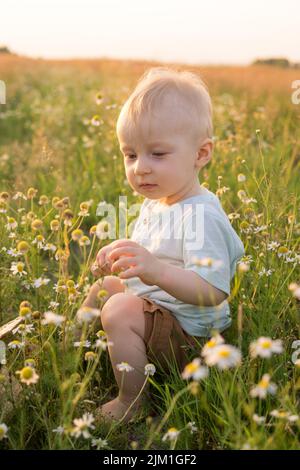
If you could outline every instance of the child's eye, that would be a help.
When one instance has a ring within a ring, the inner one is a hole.
[[[164,153],[153,153],[153,155],[158,156],[163,156],[166,154]]]
[[[133,155],[126,155],[126,157],[130,159],[135,158],[135,155],[131,154]]]

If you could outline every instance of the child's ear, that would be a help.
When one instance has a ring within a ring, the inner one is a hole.
[[[212,139],[207,138],[203,141],[202,141],[199,147],[195,164],[198,169],[200,169],[206,165],[211,159],[213,150],[213,143]]]

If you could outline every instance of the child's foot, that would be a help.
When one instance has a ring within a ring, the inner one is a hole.
[[[120,401],[119,397],[116,398],[108,402],[103,405],[97,410],[96,414],[99,418],[103,418],[107,421],[111,422],[112,421],[117,421],[122,420],[122,422],[126,423],[142,409],[143,405],[147,403],[147,401],[145,398],[141,399],[141,397],[131,408],[131,402],[127,403]],[[127,413],[127,411],[130,406],[130,409]],[[122,419],[125,414],[126,412],[126,416]]]

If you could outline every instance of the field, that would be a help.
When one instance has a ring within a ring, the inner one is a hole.
[[[116,396],[117,390],[106,346],[92,348],[98,338],[104,338],[94,327],[87,330],[81,340],[90,341],[74,347],[73,327],[75,315],[93,281],[89,268],[99,248],[107,243],[96,238],[95,228],[100,220],[96,213],[97,204],[105,201],[118,207],[119,195],[127,196],[129,205],[143,200],[128,187],[115,131],[115,124],[120,108],[142,73],[155,63],[106,60],[96,61],[48,61],[2,55],[0,59],[0,78],[7,86],[7,105],[0,105],[0,237],[0,326],[19,316],[23,320],[11,334],[3,337],[0,346],[0,449],[299,449],[300,340],[299,329],[299,235],[300,105],[291,103],[292,81],[300,79],[299,71],[260,66],[244,67],[185,67],[200,74],[209,87],[213,102],[215,147],[213,159],[200,175],[200,181],[217,194],[235,229],[243,241],[246,253],[233,280],[230,302],[233,324],[228,333],[229,343],[241,352],[242,361],[222,370],[220,363],[209,367],[209,377],[184,379],[174,366],[167,377],[159,373],[145,376],[149,380],[152,394],[151,408],[136,422],[125,424],[94,423],[93,416],[98,405]],[[44,313],[50,310],[55,314],[49,324]],[[66,320],[59,324],[56,315]]]

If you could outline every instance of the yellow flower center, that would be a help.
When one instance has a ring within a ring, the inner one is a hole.
[[[262,348],[267,349],[269,349],[271,346],[271,341],[267,340],[265,342],[264,340],[261,344]]]
[[[230,356],[230,351],[226,350],[220,350],[219,352],[219,356],[222,357],[224,357],[225,358]]]
[[[191,373],[195,372],[198,368],[198,367],[195,363],[191,363],[187,365],[186,368],[187,372]]]
[[[24,263],[17,263],[17,267],[16,265],[17,269],[18,272],[23,272],[24,265],[22,264]]]
[[[210,348],[215,346],[216,344],[216,340],[214,339],[209,340],[206,344],[206,346]]]
[[[259,383],[259,387],[264,388],[262,389],[266,389],[269,385],[269,380],[265,379],[262,379]]]
[[[28,367],[24,367],[21,371],[21,377],[27,380],[32,378],[33,376],[33,369],[31,367],[27,366]]]

